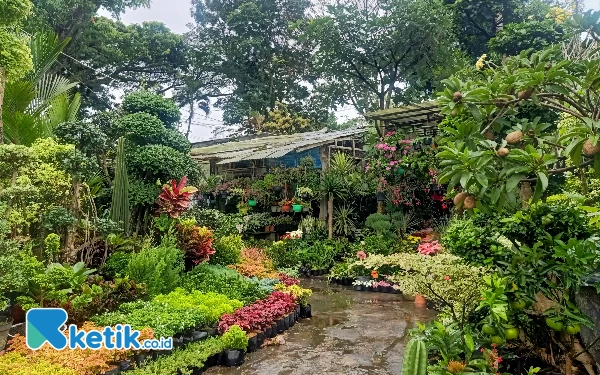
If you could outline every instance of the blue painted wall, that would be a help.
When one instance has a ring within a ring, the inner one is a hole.
[[[306,156],[312,156],[315,161],[315,168],[321,168],[322,166],[319,153],[319,147],[317,147],[312,149],[300,152],[299,153],[294,151],[287,154],[279,158],[273,159],[268,159],[268,164],[271,166],[278,166],[282,164],[289,168],[298,166],[300,162],[300,159]]]

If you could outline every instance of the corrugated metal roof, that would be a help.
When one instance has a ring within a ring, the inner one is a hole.
[[[331,132],[322,131],[271,136],[235,142],[231,142],[199,148],[192,148],[191,153],[193,158],[202,160],[213,159],[220,159],[219,164],[223,164],[245,160],[271,159],[281,157],[292,151],[299,151],[319,146],[341,138],[353,137],[365,132],[366,128],[355,128],[346,130]]]
[[[427,101],[421,103],[376,111],[365,114],[365,118],[368,120],[378,120],[383,121],[391,125],[406,126],[429,126],[433,127],[437,126],[437,121],[444,117],[440,115],[440,107],[438,101]]]

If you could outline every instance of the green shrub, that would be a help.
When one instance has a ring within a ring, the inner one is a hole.
[[[259,284],[241,275],[235,270],[219,265],[211,265],[207,263],[201,263],[190,272],[186,274],[181,285],[188,291],[196,290],[200,290],[204,292],[213,292],[223,294],[232,299],[236,299],[241,301],[246,305],[250,304],[259,299],[265,298],[269,293],[261,288]]]
[[[108,276],[115,277],[126,274],[129,263],[132,257],[133,253],[129,252],[119,251],[115,251],[109,256],[104,265],[102,269],[103,274]]]
[[[136,282],[146,284],[149,296],[155,296],[162,293],[167,293],[173,290],[180,282],[180,275],[184,268],[183,253],[177,249],[171,239],[164,239],[160,246],[152,248],[144,248],[138,253],[132,255],[126,270],[127,275]]]
[[[143,90],[126,95],[123,100],[122,107],[125,112],[129,114],[144,112],[156,116],[166,127],[175,128],[180,118],[180,112],[176,104],[172,100],[145,90]]]
[[[304,251],[309,245],[304,241],[291,239],[293,240],[277,241],[265,249],[265,254],[272,260],[273,264],[277,269],[284,268],[293,268],[298,266],[301,261],[300,256],[300,252]]]
[[[213,264],[228,265],[235,265],[241,261],[241,252],[244,247],[244,244],[240,235],[235,234],[221,237],[218,238],[214,241],[213,246],[215,253],[210,256],[209,263]]]
[[[54,233],[49,233],[44,240],[44,254],[47,260],[52,261],[56,260],[60,252],[60,236]]]
[[[489,264],[498,258],[502,258],[505,251],[503,247],[497,240],[498,235],[495,227],[489,223],[483,215],[475,215],[465,219],[455,219],[450,222],[441,240],[443,247],[449,252],[463,258],[468,262],[474,264]]]
[[[227,332],[224,333],[222,338],[223,340],[224,349],[239,350],[246,350],[248,343],[248,338],[245,332],[237,325],[234,325],[229,328]]]

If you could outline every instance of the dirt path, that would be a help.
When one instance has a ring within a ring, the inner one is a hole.
[[[408,330],[414,327],[417,321],[425,322],[435,316],[433,311],[422,308],[417,308],[413,302],[403,301],[402,296],[382,293],[356,292],[348,287],[329,285],[323,280],[310,279],[302,281],[303,285],[312,289],[314,293],[309,302],[312,306],[313,318],[303,320],[282,335],[284,343],[260,349],[256,352],[247,354],[245,363],[237,368],[214,367],[204,373],[210,375],[222,374],[235,375],[315,375],[319,374],[338,375],[399,375]]]

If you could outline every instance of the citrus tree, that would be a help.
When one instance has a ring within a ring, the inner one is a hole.
[[[600,175],[600,55],[597,49],[600,38],[596,32],[600,13],[589,13],[575,17],[575,24],[589,33],[587,38],[574,37],[570,43],[551,47],[536,52],[524,51],[517,56],[507,57],[498,65],[481,58],[476,67],[482,69],[477,79],[462,81],[454,77],[444,81],[446,87],[439,97],[442,113],[448,115],[442,124],[444,136],[438,156],[441,160],[440,183],[449,183],[450,187],[460,186],[465,190],[454,201],[468,209],[477,207],[483,210],[518,203],[519,192],[522,198],[539,200],[547,189],[552,176],[592,166]],[[557,121],[559,116],[566,121]]]

